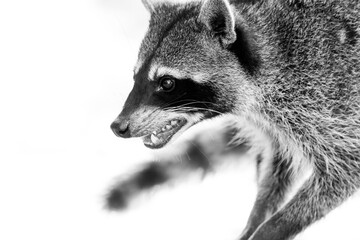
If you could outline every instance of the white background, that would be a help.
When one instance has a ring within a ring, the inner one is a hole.
[[[148,152],[139,140],[124,140],[115,137],[110,130],[110,124],[120,111],[123,103],[132,86],[132,71],[141,39],[145,32],[149,15],[138,0],[64,0],[60,1],[38,0],[13,0],[0,2],[0,195],[0,239],[9,240],[31,239],[44,240],[70,239],[105,240],[117,239],[136,240],[145,239],[234,240],[244,226],[255,195],[253,166],[244,164],[226,169],[202,181],[193,181],[182,184],[176,188],[170,188],[142,201],[130,210],[122,213],[107,212],[103,208],[103,195],[116,178],[147,158]],[[297,239],[359,239],[357,218],[360,212],[358,198],[350,201],[343,207],[335,211]]]

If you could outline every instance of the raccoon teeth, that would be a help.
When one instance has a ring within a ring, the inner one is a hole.
[[[156,136],[157,134],[156,130],[155,132],[154,130],[152,134]]]
[[[170,124],[166,125],[162,128],[160,133],[170,130],[176,125],[179,123],[177,121],[173,121],[172,121],[170,126]],[[157,135],[157,133],[155,132],[152,134]]]
[[[161,140],[153,134],[151,136],[151,140],[153,144],[157,145],[157,144],[161,143]]]

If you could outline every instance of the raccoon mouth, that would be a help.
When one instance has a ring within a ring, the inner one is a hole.
[[[163,146],[167,144],[171,139],[187,122],[185,119],[176,119],[169,121],[167,124],[157,131],[155,131],[151,134],[147,135],[143,138],[143,142],[146,147],[154,149],[163,147]]]

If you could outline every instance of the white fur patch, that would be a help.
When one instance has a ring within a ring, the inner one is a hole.
[[[142,59],[138,59],[138,60],[134,68],[134,75],[136,75],[138,73],[144,62]]]
[[[173,68],[164,66],[160,66],[157,64],[153,64],[150,68],[148,76],[149,81],[154,81],[158,78],[162,77],[163,76],[171,76],[175,78],[180,80],[183,79],[192,79],[192,80],[200,83],[205,81],[205,75],[201,73],[191,73],[191,72]]]

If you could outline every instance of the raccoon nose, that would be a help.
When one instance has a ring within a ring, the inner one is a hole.
[[[115,135],[119,137],[125,138],[129,138],[130,136],[129,125],[129,121],[127,120],[123,120],[117,119],[111,124],[111,128]]]

